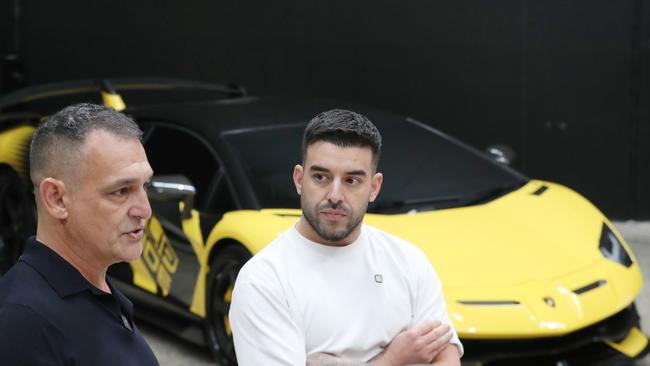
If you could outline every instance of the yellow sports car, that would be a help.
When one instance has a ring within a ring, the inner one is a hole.
[[[300,214],[298,198],[291,182],[292,167],[301,160],[300,143],[305,124],[317,113],[330,108],[346,108],[365,114],[376,124],[385,139],[379,168],[386,178],[379,199],[370,206],[365,222],[407,239],[422,248],[439,273],[451,317],[465,347],[464,363],[479,365],[589,365],[625,363],[645,355],[650,349],[633,302],[644,284],[637,262],[619,232],[597,208],[579,194],[561,185],[528,178],[492,158],[419,121],[364,106],[323,99],[276,97],[249,97],[242,88],[173,80],[112,80],[112,85],[126,103],[125,112],[135,117],[145,133],[144,146],[156,175],[149,195],[155,215],[148,221],[142,259],[111,267],[111,277],[138,305],[136,315],[211,349],[221,365],[234,365],[235,359],[227,315],[232,287],[241,265],[297,220]],[[25,236],[33,232],[33,213],[27,174],[27,148],[36,123],[42,118],[68,104],[84,101],[104,102],[120,110],[125,106],[108,83],[76,82],[23,89],[0,97],[0,269],[14,261]]]

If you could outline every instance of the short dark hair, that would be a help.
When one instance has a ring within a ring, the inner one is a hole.
[[[51,165],[70,165],[72,159],[76,157],[89,133],[98,130],[102,130],[123,138],[142,140],[143,133],[133,119],[110,108],[99,105],[87,103],[82,103],[66,107],[47,118],[34,132],[30,148],[30,174],[34,184],[38,185],[45,176],[51,174],[56,168]]]
[[[348,147],[352,146],[363,147],[368,147],[372,150],[373,163],[375,168],[377,167],[381,150],[382,140],[381,136],[377,128],[368,118],[361,114],[347,110],[341,109],[333,109],[321,113],[312,119],[306,127],[303,137],[302,148],[302,158],[305,159],[308,147],[315,142],[320,141],[328,142],[341,147]]]

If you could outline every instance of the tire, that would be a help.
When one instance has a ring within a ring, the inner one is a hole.
[[[30,236],[35,234],[35,219],[34,200],[29,192],[25,183],[12,168],[4,164],[0,164],[0,276],[6,272],[17,260],[22,251],[25,240]]]
[[[223,366],[237,365],[233,341],[228,318],[229,308],[236,277],[244,263],[252,257],[251,253],[241,245],[232,243],[226,246],[217,253],[211,264],[211,268],[207,278],[206,317],[206,337],[207,343],[213,355],[219,364]]]

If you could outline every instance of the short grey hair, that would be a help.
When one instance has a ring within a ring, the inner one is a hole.
[[[94,131],[101,130],[126,139],[136,139],[141,142],[143,133],[133,119],[126,115],[104,106],[88,103],[82,103],[66,107],[50,116],[43,122],[39,126],[34,133],[30,147],[30,173],[33,184],[37,186],[46,176],[62,172],[60,167],[72,166],[73,160],[77,158],[88,135]]]

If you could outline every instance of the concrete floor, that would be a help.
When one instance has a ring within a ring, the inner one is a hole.
[[[201,366],[214,365],[207,350],[200,348],[177,339],[170,335],[145,324],[139,324],[162,366],[179,366],[194,365]],[[616,226],[632,247],[642,270],[646,283],[650,280],[650,222],[639,222],[629,221],[627,222],[615,222]],[[637,307],[641,315],[643,328],[646,332],[650,331],[650,285],[645,285],[637,301]],[[637,366],[650,366],[650,355],[643,360],[637,363]]]

